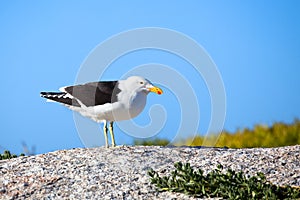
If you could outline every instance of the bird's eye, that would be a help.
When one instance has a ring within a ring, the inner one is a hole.
[[[142,82],[141,80],[140,84],[144,84],[143,80]]]

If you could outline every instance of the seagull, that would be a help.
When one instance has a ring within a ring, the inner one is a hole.
[[[142,112],[146,104],[147,96],[150,92],[160,95],[164,92],[159,87],[155,86],[148,80],[139,76],[129,76],[126,80],[108,81],[90,82],[85,84],[63,87],[58,90],[61,92],[40,92],[41,97],[45,98],[50,102],[58,102],[70,109],[79,113],[83,116],[89,118],[98,123],[104,123],[103,129],[105,140],[105,147],[109,148],[107,133],[107,124],[109,121],[109,127],[108,127],[111,137],[112,147],[116,146],[113,129],[113,123],[116,121],[128,120],[134,118]]]

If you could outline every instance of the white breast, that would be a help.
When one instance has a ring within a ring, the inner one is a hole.
[[[133,93],[129,95],[121,92],[118,97],[118,101],[112,104],[108,103],[103,105],[99,105],[94,107],[78,108],[78,111],[75,106],[75,108],[71,109],[77,111],[82,114],[82,115],[91,119],[97,122],[100,122],[104,120],[111,121],[117,121],[128,120],[133,118],[140,114],[143,110],[146,104],[147,94],[143,92]]]
[[[140,114],[143,110],[146,104],[147,95],[143,92],[133,93],[129,95],[121,92],[118,97],[118,102],[114,103],[112,106],[112,112],[107,115],[107,120],[112,121],[118,121],[131,119],[135,117]]]
[[[132,98],[130,102],[129,103],[129,107],[130,113],[132,117],[135,117],[140,114],[143,110],[146,104],[147,96],[147,94],[143,92],[138,92],[140,93],[136,93],[136,95],[132,96]]]

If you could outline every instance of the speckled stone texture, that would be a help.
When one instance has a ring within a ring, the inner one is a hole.
[[[216,168],[217,164],[222,164],[225,170],[229,168],[239,171],[241,170],[250,175],[256,175],[257,171],[265,174],[268,180],[274,184],[285,185],[300,186],[300,145],[277,148],[261,148],[239,149],[175,147],[161,147],[153,146],[149,147],[141,146],[122,146],[107,149],[102,147],[97,148],[83,149],[62,150],[45,154],[0,161],[0,199],[195,199],[195,198],[181,194],[166,192],[161,193],[156,191],[155,187],[150,184],[147,172],[151,167],[162,175],[167,175],[174,167],[174,162],[190,162],[192,166],[201,168],[206,172]]]

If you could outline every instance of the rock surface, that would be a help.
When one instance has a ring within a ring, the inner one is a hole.
[[[168,174],[174,167],[174,162],[189,162],[192,166],[201,168],[206,172],[216,168],[218,164],[224,165],[224,169],[230,168],[238,171],[243,170],[246,174],[254,175],[258,172],[263,172],[266,176],[268,180],[275,184],[282,185],[287,185],[300,186],[300,145],[277,148],[262,148],[240,149],[212,148],[171,147],[143,146],[122,146],[108,149],[101,147],[97,148],[64,150],[34,156],[24,157],[0,161],[0,199],[193,199],[195,198],[181,194],[167,192],[159,193],[155,189],[149,182],[149,177],[146,172],[151,168],[164,175]]]

